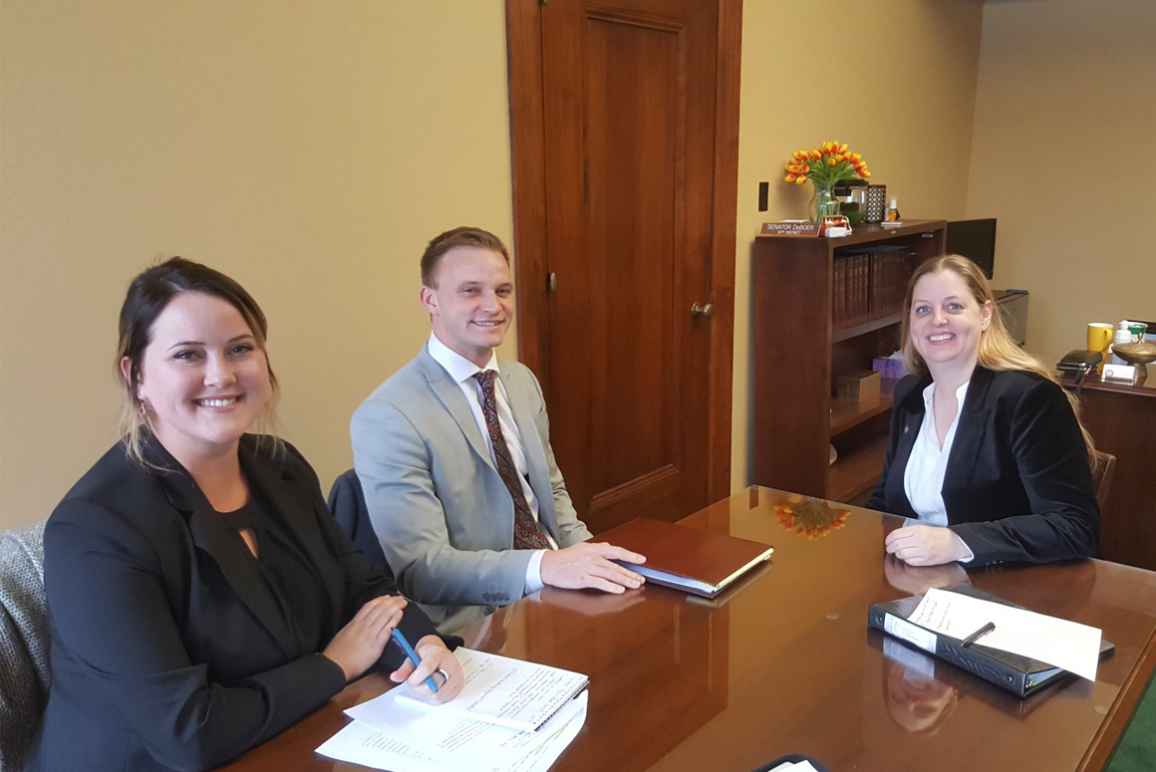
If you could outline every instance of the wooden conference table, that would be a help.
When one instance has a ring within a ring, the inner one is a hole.
[[[1098,560],[1043,567],[1001,567],[970,572],[971,583],[1025,606],[1102,628],[1117,652],[1101,663],[1096,682],[1070,680],[1022,701],[865,627],[868,604],[967,580],[959,567],[912,569],[884,557],[883,535],[902,521],[876,512],[813,500],[765,488],[752,488],[685,518],[684,524],[767,542],[777,548],[772,560],[714,606],[653,585],[621,596],[547,590],[499,611],[470,628],[468,645],[590,674],[590,704],[584,728],[556,764],[556,770],[750,770],[786,753],[806,753],[832,770],[1098,770],[1105,764],[1144,690],[1156,662],[1156,573]],[[340,710],[383,692],[390,683],[374,674],[348,687],[327,706],[235,763],[236,770],[313,770],[356,769],[315,754],[312,750],[348,722]]]

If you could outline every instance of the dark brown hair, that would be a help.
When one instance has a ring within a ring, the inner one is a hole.
[[[265,315],[253,297],[235,280],[205,265],[179,257],[173,257],[140,273],[130,283],[119,314],[116,370],[123,387],[124,399],[121,426],[125,444],[130,457],[143,463],[141,452],[142,433],[147,425],[138,391],[144,352],[151,341],[153,324],[172,300],[183,292],[197,292],[224,300],[240,313],[266,357],[269,378],[274,399],[278,393],[277,379],[269,363],[266,345],[268,326]],[[120,363],[127,358],[130,363],[127,380],[122,373]]]
[[[484,248],[499,254],[509,263],[510,259],[507,248],[499,238],[490,232],[480,228],[469,226],[459,226],[438,235],[429,242],[421,258],[421,276],[423,285],[432,288],[436,287],[434,276],[439,260],[454,247],[464,246]]]

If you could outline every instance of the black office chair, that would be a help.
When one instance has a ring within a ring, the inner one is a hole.
[[[328,506],[338,525],[349,537],[352,542],[363,554],[372,567],[392,577],[392,573],[377,536],[372,527],[362,487],[354,470],[350,469],[337,477],[331,489],[328,500]]]

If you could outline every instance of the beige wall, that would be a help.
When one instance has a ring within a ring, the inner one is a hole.
[[[1151,283],[1154,263],[1148,237],[1156,204],[1156,5],[1148,0],[1111,0],[1092,4],[1083,0],[1053,0],[986,4],[966,211],[970,217],[998,217],[996,285],[1031,290],[1027,348],[1051,365],[1067,350],[1085,346],[1085,324],[1090,321],[1117,321],[1128,316],[1156,320],[1156,302]]]
[[[764,220],[806,216],[811,187],[793,188],[782,182],[782,165],[793,150],[836,138],[864,154],[876,182],[887,184],[889,195],[896,197],[905,218],[959,218],[964,210],[980,43],[981,5],[967,0],[887,0],[873,3],[749,0],[744,5],[736,278],[735,358],[732,451],[732,487],[739,487],[748,481],[749,414],[749,380],[753,371],[750,328],[750,242]],[[771,211],[757,212],[757,182],[771,180]],[[828,27],[826,38],[816,34]]]
[[[284,386],[283,431],[314,462],[325,484],[350,463],[346,423],[361,398],[417,350],[428,328],[417,301],[417,258],[426,239],[446,227],[472,220],[509,238],[512,228],[503,1],[367,0],[203,2],[5,0],[0,5],[0,467],[0,528],[43,518],[75,480],[113,441],[117,399],[112,373],[116,313],[129,277],[157,256],[179,254],[204,260],[239,279],[262,302],[271,321],[271,357]]]
[[[271,353],[284,385],[283,432],[315,462],[324,484],[349,464],[346,424],[353,407],[382,377],[413,355],[427,328],[416,302],[415,258],[424,240],[440,229],[469,219],[507,236],[512,232],[503,1],[396,2],[192,2],[4,0],[0,15],[0,365],[0,528],[43,517],[69,486],[114,439],[116,400],[111,367],[116,311],[128,278],[154,257],[176,253],[203,259],[237,277],[262,301],[272,321]],[[732,482],[737,488],[747,481],[749,345],[749,242],[764,219],[804,214],[809,192],[780,184],[782,161],[795,148],[838,137],[863,152],[909,217],[958,217],[964,208],[982,7],[968,0],[893,0],[869,5],[747,0],[744,10]],[[772,211],[756,212],[757,181],[772,181]],[[814,31],[831,24],[830,43],[817,43]]]

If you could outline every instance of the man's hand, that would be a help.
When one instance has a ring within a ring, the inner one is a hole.
[[[617,594],[640,587],[645,580],[642,576],[613,562],[615,560],[638,564],[644,563],[646,559],[643,555],[606,543],[583,542],[564,549],[546,551],[543,555],[540,567],[541,580],[545,585],[568,589],[590,588]]]
[[[962,539],[949,528],[936,526],[914,525],[900,528],[888,533],[885,539],[885,551],[912,566],[925,566],[938,565],[966,559],[970,551]]]

